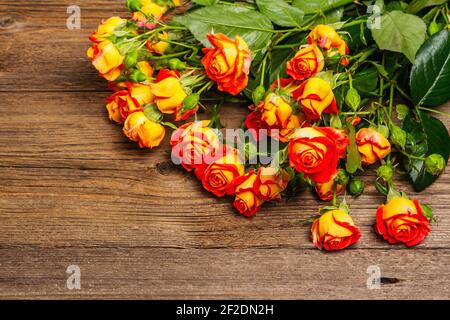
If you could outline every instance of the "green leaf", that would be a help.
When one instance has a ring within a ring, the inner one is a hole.
[[[450,100],[450,31],[445,29],[440,32],[432,36],[422,47],[418,52],[416,61],[411,71],[410,82],[411,93],[414,101],[417,105],[438,106]]]
[[[270,39],[273,33],[273,26],[270,20],[258,11],[243,7],[223,5],[212,5],[195,10],[183,16],[179,16],[174,18],[176,22],[180,23],[188,28],[197,40],[207,47],[211,46],[205,35],[212,33],[222,33],[232,38],[238,35],[245,40],[251,49],[254,56],[260,54],[270,43]]]
[[[341,0],[311,0],[307,1],[303,0],[294,0],[292,4],[293,6],[298,8],[305,12],[319,12],[320,9],[326,7],[335,3],[339,2]],[[342,7],[327,12],[322,16],[315,20],[316,24],[325,23],[327,24],[341,21],[344,12],[344,8]]]
[[[256,0],[256,3],[260,11],[274,23],[280,26],[289,27],[301,27],[303,20],[304,15],[303,11],[296,7],[292,6],[283,0]]]
[[[450,153],[450,137],[445,126],[441,121],[422,112],[421,111],[417,120],[415,115],[411,113],[407,117],[404,122],[403,128],[408,134],[407,152],[417,157],[426,157],[432,154],[441,154],[447,163]],[[405,156],[403,164],[417,193],[422,191],[432,184],[438,177],[428,173],[425,167],[424,161],[415,159],[410,159]]]
[[[355,78],[353,80],[353,87],[362,95],[366,96],[370,96],[377,93],[376,91],[378,87],[378,70],[374,67],[370,67],[356,74]]]
[[[409,5],[407,9],[407,12],[413,14],[415,14],[423,9],[427,7],[434,6],[446,3],[448,1],[446,0],[413,0]]]
[[[348,135],[350,143],[348,148],[347,151],[347,158],[346,169],[350,174],[354,174],[361,166],[362,161],[361,156],[358,150],[356,142],[356,134],[355,129],[356,128],[351,125],[348,126],[349,131],[349,135]]]
[[[383,15],[380,22],[381,28],[377,29],[376,28],[372,29],[372,35],[377,44],[380,49],[403,53],[413,64],[417,53],[417,52],[425,39],[427,28],[423,20],[416,16],[404,13],[400,11],[392,11]]]

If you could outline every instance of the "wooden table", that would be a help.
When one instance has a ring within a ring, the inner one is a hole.
[[[124,137],[120,128],[108,122],[104,104],[108,92],[106,84],[94,71],[85,55],[89,42],[87,38],[101,20],[116,14],[127,16],[123,1],[53,0],[40,1],[0,0],[0,298],[246,298],[321,299],[344,298],[371,299],[450,298],[450,222],[449,173],[419,197],[433,208],[439,220],[428,239],[416,249],[388,245],[372,232],[376,206],[384,200],[373,188],[374,172],[369,170],[367,192],[358,200],[348,198],[355,219],[362,229],[363,236],[359,244],[344,252],[329,254],[315,249],[309,239],[309,229],[300,223],[316,213],[319,204],[311,193],[268,206],[255,219],[247,219],[234,214],[230,199],[217,199],[205,192],[196,180],[171,164],[167,145],[154,151],[142,151]],[[70,4],[81,7],[81,30],[66,29],[67,8]],[[70,290],[66,287],[67,267],[76,264],[81,270],[81,290]],[[238,126],[247,111],[244,107],[230,107],[224,118],[228,126]],[[368,266],[380,267],[382,279],[381,290],[368,290]],[[405,179],[397,183],[414,196]],[[441,109],[449,113],[450,106]]]

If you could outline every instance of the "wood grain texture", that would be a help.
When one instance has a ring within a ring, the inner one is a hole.
[[[0,130],[0,298],[319,298],[400,298],[450,298],[450,200],[448,196],[450,176],[447,172],[431,188],[417,196],[432,207],[439,219],[428,239],[414,250],[388,245],[375,236],[372,230],[376,206],[383,201],[372,185],[374,174],[371,169],[366,173],[367,191],[360,199],[349,199],[355,219],[361,227],[363,238],[355,248],[336,254],[325,254],[314,249],[309,240],[309,229],[300,223],[315,213],[320,204],[311,193],[266,206],[255,219],[246,219],[235,214],[228,199],[216,199],[205,192],[194,178],[171,164],[167,145],[153,151],[142,151],[122,135],[120,127],[109,124],[103,103],[108,93],[105,82],[99,78],[84,56],[89,43],[87,37],[101,20],[115,14],[126,16],[122,1],[76,1],[82,11],[82,30],[66,30],[66,8],[72,1],[43,1],[0,1],[0,111],[2,115]],[[74,292],[65,287],[67,265],[79,265],[82,271],[82,290]],[[366,284],[369,265],[379,265],[384,276],[382,290],[368,290]],[[238,127],[247,111],[243,106],[228,106],[223,118],[229,127]],[[398,180],[397,184],[414,196],[406,180]],[[440,109],[450,113],[450,104]],[[440,117],[449,126],[448,118]]]

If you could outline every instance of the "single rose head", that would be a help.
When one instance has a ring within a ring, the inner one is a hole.
[[[299,104],[307,119],[312,121],[316,121],[320,119],[323,113],[337,114],[338,110],[334,94],[329,83],[322,79],[318,78],[310,78],[302,83],[298,89],[293,92],[293,97]]]
[[[376,213],[376,218],[375,231],[391,244],[403,243],[407,246],[411,247],[420,244],[431,231],[429,220],[425,217],[423,209],[418,200],[411,200],[401,197],[396,197],[386,204],[379,207]]]
[[[125,122],[123,130],[124,133],[130,140],[138,142],[141,148],[149,148],[151,149],[160,145],[165,135],[165,128],[160,124],[148,119],[144,112],[139,111],[133,113],[129,115]]]
[[[181,84],[180,79],[180,74],[176,71],[164,69],[160,71],[154,84],[151,84],[151,90],[155,97],[155,102],[158,108],[162,113],[167,114],[175,114],[183,104],[184,100],[187,96],[187,94]]]
[[[336,210],[331,210],[325,213],[319,218],[314,221],[311,230],[313,243],[318,248],[322,250],[331,251],[342,250],[356,243],[361,238],[361,232],[356,226],[351,216],[342,210]]]
[[[91,47],[87,50],[87,56],[90,58],[93,65],[97,70],[102,77],[109,81],[113,81],[117,79],[120,75],[124,67],[123,62],[124,62],[124,58],[116,47],[110,40],[105,40],[98,43],[96,43]]]
[[[203,51],[205,55],[202,60],[206,72],[209,78],[217,83],[219,90],[229,93],[233,95],[237,95],[247,87],[251,63],[252,59],[250,50],[246,42],[238,36],[233,40],[220,33],[218,34],[209,34],[208,39],[214,48],[204,48]]]
[[[222,154],[217,160],[208,166],[202,174],[197,175],[202,177],[202,183],[204,188],[218,197],[222,197],[227,194],[232,195],[234,190],[230,190],[229,187],[237,177],[243,176],[245,172],[245,168],[240,158],[237,150],[229,146],[225,146],[218,152]]]
[[[311,127],[298,129],[291,135],[289,145],[289,158],[291,166],[295,168],[299,172],[303,173],[305,177],[310,178],[316,183],[327,183],[337,172],[337,167],[340,154],[335,141],[328,131],[318,127]]]
[[[287,74],[296,80],[302,81],[315,75],[323,70],[324,66],[324,57],[322,53],[318,47],[314,44],[313,44],[299,50],[296,54],[291,60],[287,62],[286,71]]]
[[[358,131],[356,135],[356,141],[358,148],[358,150],[362,157],[362,163],[366,165],[370,165],[375,163],[383,159],[391,153],[391,145],[384,135],[374,129],[370,128],[363,128]]]
[[[260,209],[264,201],[258,196],[258,191],[256,187],[257,175],[252,171],[247,174],[236,178],[231,185],[230,184],[231,189],[229,193],[235,194],[235,199],[233,204],[237,211],[241,214],[247,217],[251,217],[255,215]]]
[[[172,158],[175,163],[180,164],[188,171],[198,170],[198,172],[203,172],[208,165],[212,163],[216,152],[219,149],[220,143],[218,131],[209,127],[209,121],[200,121],[198,122],[188,123],[182,126],[174,132],[171,138],[172,152]]]

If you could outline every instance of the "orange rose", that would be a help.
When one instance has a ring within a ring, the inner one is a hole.
[[[342,250],[356,243],[361,238],[361,232],[355,225],[351,216],[347,213],[341,210],[330,210],[314,221],[311,230],[313,243],[317,248],[331,251]]]
[[[360,153],[362,157],[362,163],[366,165],[371,165],[384,158],[391,153],[391,144],[382,134],[375,130],[370,128],[364,128],[359,130],[356,136],[356,142]]]
[[[88,38],[93,42],[94,42],[98,43],[104,40],[105,38],[106,37],[110,35],[117,30],[120,26],[125,25],[127,20],[121,18],[116,16],[115,16],[103,21],[102,22],[98,27],[98,29]]]
[[[424,216],[422,207],[417,199],[412,201],[405,198],[398,197],[393,199],[387,204],[379,207],[376,214],[376,220],[375,231],[391,244],[403,243],[407,246],[411,247],[420,244],[431,231],[429,220]]]
[[[337,50],[340,55],[343,56],[347,55],[350,52],[346,43],[338,34],[333,27],[326,25],[318,25],[311,31],[308,37],[308,44],[316,44],[323,49],[331,52],[332,48],[333,49]],[[346,65],[348,64],[348,60],[344,56],[341,60],[341,64]],[[329,54],[332,55],[332,53]]]
[[[187,95],[184,89],[181,84],[180,79],[180,74],[176,71],[164,69],[159,72],[155,83],[151,85],[152,92],[155,96],[155,101],[158,108],[162,113],[169,114],[173,114],[177,112],[183,104],[183,102]]]
[[[179,163],[188,171],[196,170],[196,174],[201,173],[207,168],[204,167],[210,164],[215,153],[219,149],[220,143],[217,130],[208,127],[210,121],[199,121],[201,122],[187,123],[174,132],[171,139],[172,151],[172,158],[175,163]]]
[[[246,42],[236,35],[234,41],[223,34],[208,34],[208,39],[214,48],[204,48],[203,51],[205,55],[202,60],[206,72],[209,78],[218,84],[218,89],[231,94],[236,95],[246,88],[248,83],[248,76],[250,71],[250,67],[252,59],[250,50]]]
[[[91,60],[93,65],[104,78],[109,81],[113,81],[117,79],[120,75],[124,66],[123,65],[124,58],[119,51],[112,42],[108,40],[105,40],[99,43],[95,43],[92,47],[87,50],[87,55]]]
[[[334,174],[328,182],[324,183],[317,183],[315,186],[315,190],[319,198],[323,201],[327,202],[333,200],[334,196],[334,191],[336,187],[336,195],[338,196],[343,194],[345,190],[345,186],[340,185],[335,183],[336,174],[335,176]]]
[[[106,107],[108,111],[110,119],[118,123],[123,123],[126,118],[132,113],[138,111],[143,111],[143,106],[147,104],[152,102],[154,98],[148,85],[127,82],[127,86],[128,90],[122,90],[115,93],[109,97],[107,99]]]
[[[281,199],[281,194],[287,187],[290,180],[289,174],[283,169],[280,170],[272,167],[261,167],[258,171],[257,175],[257,179],[255,185],[257,190],[257,194],[259,198],[263,199],[264,201],[279,200]]]
[[[139,111],[133,113],[129,115],[125,122],[123,130],[125,134],[130,140],[138,142],[141,148],[149,148],[151,149],[160,145],[165,135],[165,128],[160,124],[148,119],[144,112]]]
[[[315,44],[313,44],[298,51],[294,57],[294,58],[287,62],[286,71],[287,74],[296,80],[300,80],[301,81],[315,75],[323,70],[324,66],[324,58],[322,53]]]
[[[230,196],[233,192],[229,187],[237,177],[244,175],[245,170],[244,166],[239,158],[238,151],[235,149],[225,145],[221,151],[221,157],[207,167],[203,174],[198,174],[198,176],[202,176],[202,184],[205,189],[219,197],[223,197],[227,192]]]
[[[295,168],[298,172],[302,172],[305,176],[310,178],[316,183],[327,183],[337,172],[337,167],[339,160],[339,151],[335,141],[329,131],[325,129],[316,127],[298,129],[291,135],[289,145],[289,158],[291,166]]]
[[[233,204],[235,208],[239,211],[239,213],[247,217],[251,217],[257,213],[260,209],[264,201],[259,197],[255,189],[255,184],[257,180],[257,175],[253,171],[245,175],[239,177],[234,180],[232,186],[232,191],[236,196],[235,200]]]
[[[323,113],[328,113],[337,114],[338,112],[336,101],[331,86],[325,80],[318,78],[310,78],[302,83],[298,89],[294,91],[293,95],[295,100],[297,100],[306,116],[308,120],[315,121],[319,120]]]

